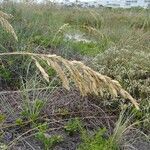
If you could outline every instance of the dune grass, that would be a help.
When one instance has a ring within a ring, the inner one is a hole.
[[[71,136],[73,140],[75,135],[78,140],[75,144],[76,149],[104,150],[109,149],[139,148],[137,139],[143,142],[143,148],[148,143],[149,131],[150,115],[149,111],[150,107],[149,98],[150,93],[149,88],[150,84],[149,79],[150,72],[149,68],[150,50],[150,9],[130,9],[82,8],[76,7],[70,8],[51,5],[31,5],[27,4],[3,3],[1,7],[0,16],[0,22],[3,28],[0,28],[0,91],[0,104],[3,108],[0,108],[0,149],[15,149],[19,140],[28,147],[35,149],[40,145],[40,149],[44,149],[54,148],[62,144],[66,147],[66,142],[75,143],[64,138]],[[125,101],[126,99],[130,100],[138,110],[137,110]],[[61,90],[60,80],[64,87],[70,91]],[[15,129],[14,138],[10,136]],[[31,144],[27,139],[31,137]],[[39,143],[34,145],[34,140]],[[72,133],[68,135],[67,130]],[[131,96],[137,99],[138,103]],[[81,118],[80,122],[76,117]],[[93,95],[97,95],[101,94],[101,97]],[[60,131],[63,135],[59,135]],[[130,141],[128,139],[131,134]]]

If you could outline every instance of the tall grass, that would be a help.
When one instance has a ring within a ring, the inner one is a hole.
[[[0,56],[1,63],[0,78],[3,86],[3,80],[7,80],[6,84],[14,82],[14,77],[21,80],[26,83],[32,80],[37,69],[48,84],[51,79],[50,73],[53,76],[58,75],[61,80],[63,87],[69,90],[71,85],[75,84],[76,88],[78,88],[81,94],[85,96],[92,94],[104,96],[107,91],[110,98],[106,97],[104,98],[121,100],[120,95],[124,100],[129,99],[136,109],[139,109],[139,105],[132,95],[140,102],[140,110],[136,111],[133,107],[132,110],[135,115],[132,121],[139,121],[140,127],[147,132],[149,127],[149,60],[149,50],[150,26],[149,10],[140,10],[104,9],[94,9],[57,7],[53,6],[37,5],[32,6],[23,4],[6,3],[2,5],[2,10],[0,13],[0,22],[3,28],[1,29],[0,44],[1,51]],[[123,122],[120,117],[114,130],[113,140],[117,138],[117,143],[122,138],[124,131],[127,127],[128,119]],[[82,33],[83,36],[90,41],[89,43],[78,41],[65,39],[65,34]],[[43,80],[39,82],[34,81],[34,84],[42,85]],[[14,17],[10,19],[11,15],[4,14],[2,11],[13,15]],[[12,84],[15,88],[20,89],[20,86]],[[83,62],[73,60],[75,59],[82,60]],[[27,69],[28,75],[25,74]],[[16,30],[12,29],[12,25]],[[32,65],[32,69],[28,68]],[[12,40],[12,37],[17,40]],[[127,91],[128,91],[132,94],[130,95]],[[34,104],[31,109],[35,107]],[[116,115],[120,114],[118,111]],[[31,104],[28,99],[29,105]],[[17,34],[16,37],[15,30]],[[30,85],[32,90],[32,85]],[[144,119],[145,121],[140,121]]]
[[[123,43],[122,46],[124,46],[124,42],[127,37],[134,35],[135,39],[139,37],[138,33],[139,31],[143,34],[149,31],[149,10],[140,10],[142,11],[134,10],[121,10],[115,9],[117,10],[97,9],[87,9],[58,7],[54,6],[36,5],[32,6],[23,4],[17,4],[7,4],[3,5],[2,10],[13,15],[14,17],[12,21],[12,25],[13,25],[17,33],[18,37],[20,41],[16,44],[12,44],[12,48],[18,50],[32,49],[32,51],[39,45],[46,49],[53,48],[58,48],[57,52],[62,49],[66,49],[66,54],[68,49],[77,53],[77,52],[91,56],[93,51],[94,55],[107,49],[111,46],[115,44],[120,45],[118,44]],[[82,43],[74,43],[73,41],[69,41],[65,42],[64,37],[64,33],[71,33],[73,30],[83,32],[88,38],[97,42],[92,46],[93,42],[91,45],[87,44],[86,48],[83,53],[82,49],[83,49]],[[68,23],[70,24],[70,28],[58,37],[54,38],[60,27]],[[1,39],[1,43],[3,47],[8,48],[3,41],[6,39]],[[88,30],[92,28],[95,30]],[[133,43],[128,43],[129,45]],[[140,44],[136,47],[140,46]],[[94,54],[93,48],[95,52]]]

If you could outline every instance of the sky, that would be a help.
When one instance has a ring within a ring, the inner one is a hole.
[[[111,3],[117,3],[121,5],[123,4],[124,5],[125,0],[79,0],[81,2],[91,2],[96,1],[97,2],[101,2],[101,4],[105,5],[107,1],[109,1]],[[144,0],[138,0],[138,3],[137,4],[141,6],[142,6],[146,5],[144,4]],[[50,1],[62,2],[63,1],[64,3],[65,0],[52,0]],[[68,0],[71,2],[75,2],[77,0]],[[44,0],[37,0],[38,2],[42,2]],[[135,4],[136,6],[136,3]]]

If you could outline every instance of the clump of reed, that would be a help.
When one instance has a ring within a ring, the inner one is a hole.
[[[63,87],[64,87],[69,90],[70,86],[69,81],[74,81],[74,82],[76,86],[80,91],[83,96],[85,96],[88,94],[94,94],[103,96],[104,92],[108,91],[112,96],[112,97],[116,97],[119,95],[126,99],[129,99],[138,110],[139,108],[138,104],[136,101],[129,93],[122,88],[118,81],[114,80],[113,80],[109,77],[101,74],[93,70],[89,67],[78,61],[70,61],[61,57],[61,56],[46,54],[39,54],[24,52],[14,52],[12,53],[1,53],[0,56],[13,55],[23,55],[30,56],[33,60],[34,61],[36,66],[41,73],[44,79],[48,82],[49,82],[49,76],[47,72],[46,68],[42,67],[42,62],[43,62],[48,66],[53,68],[59,76],[62,82]]]

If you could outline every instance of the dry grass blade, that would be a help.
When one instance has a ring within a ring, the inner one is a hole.
[[[7,14],[1,11],[0,12],[0,17],[2,17],[6,19],[8,19],[12,18],[12,15],[11,14]]]
[[[69,82],[64,72],[60,66],[57,62],[49,59],[47,59],[47,64],[53,68],[58,74],[62,81],[63,86],[67,89],[69,90]]]
[[[53,40],[52,41],[54,42],[58,34],[63,33],[66,28],[69,27],[69,23],[65,23],[67,24],[62,25],[59,29],[54,36]]]
[[[14,52],[12,53],[1,53],[0,56],[11,55],[27,55],[31,57],[34,60],[37,67],[40,71],[41,72],[44,79],[49,82],[49,77],[47,73],[46,74],[46,69],[43,68],[40,64],[41,61],[43,61],[48,64],[47,65],[52,67],[56,72],[59,76],[62,81],[64,87],[68,89],[69,89],[69,80],[68,82],[67,77],[64,72],[66,69],[68,74],[69,72],[69,77],[73,80],[75,84],[80,91],[83,96],[84,96],[90,93],[92,94],[92,93],[97,95],[100,94],[103,96],[103,92],[104,92],[108,91],[113,97],[117,97],[119,95],[126,99],[129,99],[138,110],[139,108],[138,104],[136,101],[129,93],[122,88],[118,81],[114,80],[113,80],[109,77],[101,74],[93,70],[81,62],[75,61],[70,61],[63,58],[59,56],[55,55],[37,54],[33,53],[21,52]]]
[[[95,28],[90,26],[82,25],[81,28],[85,29],[87,33],[91,34],[92,35],[97,35],[102,38],[106,37],[105,36],[104,34]]]
[[[8,19],[12,17],[12,16],[2,12],[1,10],[0,13],[0,23],[2,26],[7,32],[12,34],[14,38],[18,41],[17,35],[16,34],[13,28],[9,22],[6,20]]]
[[[44,79],[48,82],[49,82],[49,76],[45,71],[44,69],[37,60],[38,59],[34,59],[36,58],[32,56],[31,57],[35,62],[37,68],[38,68],[42,75]]]

